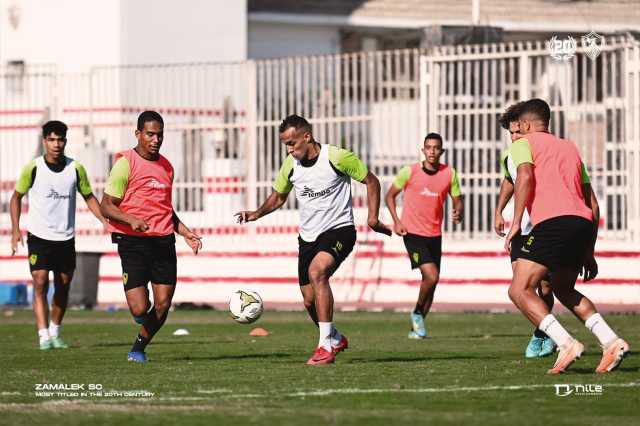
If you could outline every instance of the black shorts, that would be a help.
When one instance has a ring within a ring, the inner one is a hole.
[[[408,234],[402,237],[410,259],[412,269],[417,269],[420,265],[430,263],[435,263],[439,272],[441,263],[442,249],[442,236],[433,237],[429,237],[412,234]]]
[[[518,258],[522,257],[522,248],[528,237],[528,235],[522,236],[524,235],[517,235],[512,239],[511,246],[511,250],[510,255],[511,263],[515,262]],[[549,272],[542,280],[544,281],[551,282],[551,275]]]
[[[308,271],[311,263],[316,255],[320,252],[326,252],[332,255],[336,262],[336,267],[332,273],[333,273],[352,251],[356,241],[356,231],[354,226],[347,226],[326,231],[320,234],[314,242],[307,242],[298,237],[299,246],[298,271],[299,285],[303,286],[310,283]]]
[[[123,272],[123,282],[125,291],[139,287],[146,286],[148,282],[158,284],[175,285],[177,280],[177,260],[175,246],[175,236],[172,234],[160,237],[146,237],[132,236],[116,233],[112,233],[112,242],[117,244]]]
[[[522,247],[526,241],[525,238],[529,236],[524,236],[519,234],[514,237],[511,242],[511,249],[510,256],[511,262],[515,262],[518,258],[522,257]]]
[[[31,272],[38,270],[45,270],[72,274],[76,267],[76,261],[75,240],[74,238],[64,241],[53,241],[40,238],[30,233],[27,234],[28,258]]]
[[[519,258],[526,259],[545,266],[552,272],[562,268],[569,268],[578,269],[582,267],[585,256],[593,241],[593,225],[591,221],[578,216],[561,216],[546,220],[536,225],[528,236],[524,237],[519,248]]]

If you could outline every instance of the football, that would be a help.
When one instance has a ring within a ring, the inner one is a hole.
[[[231,317],[236,321],[243,324],[246,324],[254,322],[260,317],[263,311],[263,303],[261,297],[256,292],[247,290],[236,290],[232,295],[229,302],[229,309]]]

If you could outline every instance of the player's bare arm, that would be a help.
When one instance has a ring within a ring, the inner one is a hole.
[[[197,234],[189,229],[179,218],[176,212],[174,210],[172,213],[172,220],[174,224],[174,228],[176,233],[184,238],[187,245],[192,249],[193,253],[197,255],[199,251],[202,247],[202,237]]]
[[[599,204],[592,188],[590,184],[587,183],[582,185],[582,190],[586,206],[587,205],[592,211],[594,231],[593,240],[591,247],[585,258],[584,264],[581,272],[584,282],[592,280],[598,275],[598,265],[594,254],[595,244],[597,240],[598,226],[600,217]]]
[[[504,226],[505,222],[502,213],[507,204],[511,198],[513,194],[514,190],[514,184],[507,179],[503,179],[500,189],[497,206],[494,215],[494,230],[499,236],[504,237],[505,235]]]
[[[521,223],[525,208],[528,201],[532,195],[534,178],[533,165],[529,163],[523,163],[518,166],[517,171],[517,176],[514,193],[515,193],[515,199],[514,216],[511,228],[505,240],[505,250],[510,253],[512,239],[521,232]]]
[[[254,221],[280,208],[286,201],[289,193],[280,193],[276,191],[273,191],[260,207],[254,211],[241,211],[234,213],[237,223],[242,224],[248,222]]]
[[[10,201],[10,211],[12,230],[11,244],[12,256],[16,253],[18,248],[18,244],[23,247],[24,245],[19,225],[21,213],[21,201],[24,194],[14,191]]]
[[[362,183],[366,185],[367,191],[368,213],[368,218],[367,222],[369,227],[376,232],[390,236],[392,233],[391,229],[389,228],[379,220],[380,193],[381,189],[378,178],[369,171],[362,181]]]
[[[122,223],[127,224],[135,231],[140,232],[144,232],[148,230],[149,226],[144,220],[124,212],[118,207],[123,199],[115,197],[105,193],[100,204],[100,211],[104,218]]]
[[[463,221],[464,205],[461,196],[452,196],[453,207],[452,212],[452,220],[454,224],[459,224]]]
[[[397,235],[402,236],[407,235],[407,229],[401,221],[397,213],[396,204],[396,199],[398,195],[402,190],[398,188],[392,184],[386,194],[385,198],[385,202],[394,222],[394,231]]]
[[[106,229],[107,224],[107,220],[102,214],[100,204],[95,196],[91,193],[83,197],[88,208],[91,212],[103,225]]]

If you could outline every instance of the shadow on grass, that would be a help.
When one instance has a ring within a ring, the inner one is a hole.
[[[468,360],[482,359],[483,360],[493,360],[498,359],[497,357],[477,356],[461,356],[453,355],[451,356],[432,356],[410,357],[396,357],[374,358],[353,358],[349,360],[349,363],[369,363],[400,362],[412,362],[435,361],[445,361]]]
[[[595,366],[590,368],[578,368],[570,367],[567,371],[568,373],[587,374],[593,375],[597,377],[604,377],[613,374],[617,372],[626,373],[636,373],[640,371],[640,367],[620,367],[616,368],[613,372],[603,374],[599,373],[595,373]]]
[[[511,338],[515,337],[519,338],[530,337],[530,334],[522,333],[515,333],[513,334],[497,334],[475,335],[468,335],[446,336],[438,337],[438,340],[457,339],[487,339],[487,340],[495,338]]]
[[[193,344],[197,345],[220,344],[236,343],[236,341],[222,340],[192,340],[170,341],[155,341],[155,340],[150,343],[150,346],[178,345]],[[131,342],[103,342],[89,346],[92,347],[126,347],[131,346]]]
[[[283,358],[289,358],[293,355],[286,353],[258,353],[254,354],[247,354],[227,355],[205,356],[189,356],[170,358],[175,361],[210,361],[233,360],[255,359],[274,358],[278,359]]]

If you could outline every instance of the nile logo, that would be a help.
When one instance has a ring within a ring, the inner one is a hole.
[[[122,276],[124,285],[126,285],[128,281],[128,273],[123,273],[123,275]]]
[[[246,307],[253,303],[259,303],[259,302],[256,298],[249,294],[241,290],[237,292],[240,296],[240,298],[242,302],[240,310],[242,313]]]
[[[29,256],[29,261],[31,265],[35,265],[37,261],[38,256],[37,254],[33,254]]]
[[[418,263],[420,258],[419,253],[415,252],[413,252],[412,255],[412,257],[415,263]]]

